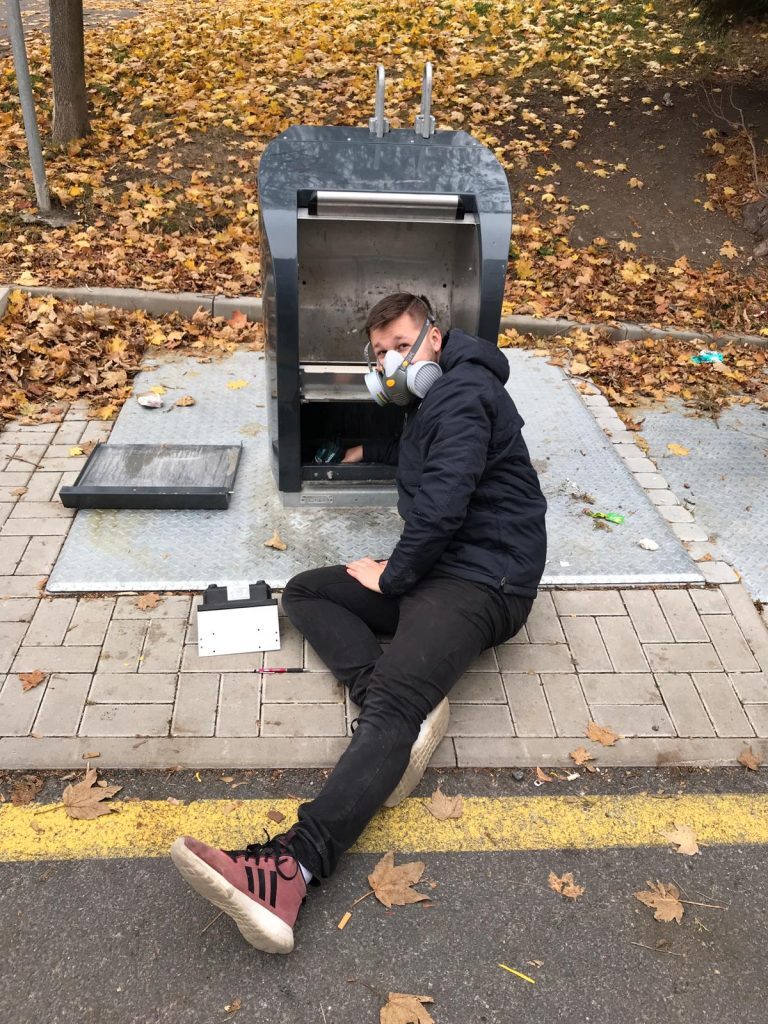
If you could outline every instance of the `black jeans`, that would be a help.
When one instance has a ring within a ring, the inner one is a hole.
[[[400,598],[388,597],[366,588],[346,572],[344,565],[304,571],[289,581],[283,595],[283,609],[339,681],[348,686],[351,698],[362,710],[349,745],[316,798],[299,806],[298,822],[291,830],[291,844],[300,862],[317,877],[328,877],[400,780],[408,764],[410,751],[423,721],[483,650],[511,638],[526,621],[533,599],[504,594],[489,585],[431,574]],[[391,642],[383,652],[375,634],[393,635]]]

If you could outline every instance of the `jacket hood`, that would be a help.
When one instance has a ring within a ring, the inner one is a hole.
[[[510,370],[509,363],[501,351],[489,341],[469,335],[458,329],[451,329],[443,337],[443,345],[439,358],[439,365],[445,374],[461,363],[475,363],[483,366],[489,370],[504,384],[508,381]]]

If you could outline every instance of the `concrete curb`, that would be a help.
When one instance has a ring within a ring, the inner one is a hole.
[[[0,317],[4,314],[9,292],[18,289],[29,294],[47,294],[68,300],[131,310],[142,309],[156,317],[173,311],[189,316],[201,308],[215,316],[231,317],[236,310],[245,313],[249,321],[260,322],[262,318],[262,299],[256,296],[231,297],[212,293],[177,293],[132,289],[106,288],[57,288],[9,285],[0,287]],[[574,330],[601,331],[606,340],[614,341],[669,337],[715,345],[719,348],[730,343],[759,348],[768,347],[768,338],[744,334],[723,334],[648,327],[634,322],[590,323],[558,318],[538,318],[526,315],[508,315],[501,318],[500,331],[512,329],[522,334],[532,334],[544,337],[566,335]]]

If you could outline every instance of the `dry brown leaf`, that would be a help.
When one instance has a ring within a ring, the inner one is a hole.
[[[22,690],[25,691],[35,688],[47,679],[47,674],[39,670],[36,670],[31,672],[18,674],[22,684]]]
[[[123,787],[113,785],[98,789],[94,788],[97,778],[97,771],[93,768],[88,768],[84,778],[80,783],[67,785],[62,796],[62,801],[69,817],[79,819],[90,820],[117,810],[116,806],[102,803],[104,800],[120,791]]]
[[[20,497],[27,493],[28,488],[23,486],[15,488],[11,491],[12,496]]]
[[[13,784],[10,795],[11,803],[17,806],[25,805],[33,801],[44,785],[44,780],[34,775],[26,775],[21,779]]]
[[[537,766],[535,770],[535,773],[539,781],[545,783],[550,783],[555,781],[553,776],[546,773],[541,768]]]
[[[586,764],[586,762],[595,760],[594,756],[587,751],[583,746],[582,746],[569,753],[571,758],[577,766],[582,766]]]
[[[276,823],[280,823],[285,820],[285,815],[275,809],[271,809],[265,814],[268,818]]]
[[[240,998],[236,998],[231,1003],[224,1005],[224,1010],[229,1013],[235,1013],[239,1011],[242,1007],[242,1002]]]
[[[434,1002],[432,996],[416,995],[389,992],[388,997],[388,1002],[380,1011],[380,1024],[435,1024],[434,1019],[422,1004]]]
[[[176,400],[175,405],[179,407],[188,407],[196,405],[196,401],[191,395],[185,395]]]
[[[231,326],[235,328],[239,328],[247,326],[248,321],[247,316],[244,312],[238,310],[234,312],[227,322]]]
[[[634,893],[635,898],[644,904],[654,909],[654,918],[659,921],[667,922],[676,921],[680,924],[685,909],[679,899],[680,893],[676,885],[658,882],[654,883],[647,880],[648,890]]]
[[[701,852],[697,843],[697,839],[696,834],[693,828],[687,825],[675,823],[675,829],[667,832],[659,833],[669,842],[678,846],[676,853],[690,856],[698,854]]]
[[[750,770],[757,771],[762,764],[762,759],[752,752],[751,745],[742,751],[738,758],[738,762],[740,763]]]
[[[589,373],[590,368],[588,364],[582,360],[574,359],[570,365],[570,372],[572,376],[582,376]]]
[[[600,743],[605,746],[613,746],[621,736],[612,731],[609,727],[601,726],[593,721],[590,721],[585,735],[592,740]]]
[[[550,888],[564,897],[569,898],[574,900],[582,896],[585,890],[583,886],[575,884],[572,872],[566,873],[559,877],[551,870],[548,877],[548,883]]]
[[[137,608],[141,610],[151,610],[157,607],[162,599],[157,593],[147,593],[139,596],[135,603]]]
[[[283,542],[277,529],[274,532],[270,539],[264,542],[264,546],[271,547],[277,550],[283,551],[287,549],[287,544]]]
[[[681,457],[689,455],[690,449],[678,444],[674,443],[668,443],[667,446],[668,450],[673,454]]]
[[[438,785],[431,797],[429,801],[425,803],[425,807],[437,820],[457,819],[463,816],[463,798],[460,794],[451,798],[443,793]]]
[[[415,891],[411,887],[419,882],[425,866],[421,861],[394,866],[394,851],[389,851],[381,859],[368,877],[368,881],[377,899],[388,908],[410,904],[429,899],[427,895]]]

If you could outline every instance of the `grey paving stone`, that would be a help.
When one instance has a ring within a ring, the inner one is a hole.
[[[715,731],[704,706],[689,674],[685,673],[658,673],[655,678],[678,735],[682,737],[703,737],[715,735]]]
[[[591,716],[576,674],[542,674],[541,679],[557,735],[571,737],[584,736]]]
[[[720,589],[729,605],[761,668],[764,672],[768,672],[768,619],[764,622],[742,584],[722,586]],[[767,614],[765,608],[762,614]]]
[[[700,614],[731,614],[731,610],[723,594],[720,589],[692,589],[689,592],[691,599],[697,610]]]
[[[149,609],[142,609],[138,607],[137,602],[142,595],[131,596],[118,596],[113,615],[114,619],[183,619],[187,620],[190,612],[191,597],[187,595],[162,595],[160,600],[156,607]]]
[[[498,706],[458,704],[451,706],[451,715],[446,735],[451,737],[458,736],[498,736],[515,735],[509,710],[506,706]]]
[[[84,424],[84,430],[80,440],[81,442],[96,441],[96,442],[108,440],[111,430],[111,425],[95,421],[91,421]]]
[[[30,622],[34,614],[39,602],[33,598],[0,598],[0,622]]]
[[[668,484],[664,477],[658,473],[639,473],[634,475],[637,482],[643,489],[647,490],[660,489],[664,489],[668,488]]]
[[[590,706],[597,705],[609,705],[630,704],[628,705],[663,703],[652,674],[646,672],[620,673],[583,673],[579,675],[579,680],[586,699]]]
[[[553,643],[564,642],[564,637],[551,592],[545,591],[539,591],[532,608],[526,624],[529,640],[533,643]]]
[[[64,537],[68,532],[70,525],[70,519],[56,517],[44,519],[19,517],[8,519],[0,530],[0,537],[21,536],[29,537],[38,536],[51,536]]]
[[[62,536],[34,536],[29,539],[25,550],[16,570],[20,575],[29,575],[37,573],[41,575],[48,575],[52,569],[64,540]]]
[[[627,615],[622,601],[619,592],[614,590],[559,590],[551,593],[559,616]]]
[[[625,430],[609,430],[606,431],[613,445],[622,445],[634,443],[634,436],[632,432]]]
[[[538,675],[515,673],[504,673],[502,678],[516,733],[521,736],[555,736],[555,731],[544,691]]]
[[[64,639],[64,645],[102,646],[115,602],[114,598],[86,598],[79,599],[69,627]]]
[[[768,673],[748,673],[732,672],[729,673],[732,684],[739,698],[744,704],[751,703],[768,703]]]
[[[573,671],[573,665],[568,646],[564,644],[553,645],[537,644],[505,644],[495,649],[501,670],[505,672],[546,672],[550,673],[563,672],[567,673]]]
[[[22,557],[29,541],[28,537],[2,537],[0,540],[0,573],[10,575],[16,574],[18,564]]]
[[[633,473],[657,473],[657,468],[654,462],[649,458],[640,456],[636,456],[625,459],[628,470]]]
[[[19,505],[44,503],[53,502],[54,498],[58,493],[61,479],[61,474],[57,472],[47,473],[36,471],[28,482],[26,493],[19,497]]]
[[[597,616],[596,621],[615,672],[640,672],[647,671],[648,665],[641,646],[629,617]]]
[[[178,687],[170,733],[175,736],[214,736],[217,704],[219,700],[219,673],[186,673],[179,676]]]
[[[82,437],[87,424],[83,421],[64,421],[58,428],[52,438],[53,444],[70,446],[77,445]]]
[[[454,685],[449,694],[449,703],[492,704],[505,704],[507,699],[502,685],[500,673],[496,672],[472,672],[467,673]]]
[[[11,472],[6,470],[0,471],[0,502],[12,503],[19,499],[18,490],[26,486],[33,470],[30,466],[30,471],[25,473]]]
[[[583,617],[563,618],[562,623],[577,671],[586,672],[612,672],[613,668],[596,623],[593,618]]]
[[[658,589],[656,595],[675,639],[680,642],[708,641],[709,637],[687,590],[679,589]]]
[[[259,652],[245,654],[199,657],[197,646],[187,645],[183,649],[181,672],[242,672],[253,671],[262,667],[263,654]]]
[[[216,735],[237,737],[242,736],[258,736],[260,729],[261,697],[261,682],[258,674],[247,673],[223,673],[221,681],[221,691],[216,726]]]
[[[34,724],[34,733],[44,736],[75,736],[77,732],[92,679],[91,674],[71,674],[53,673],[47,682],[42,702]]]
[[[85,706],[78,735],[91,737],[128,736],[138,737],[147,736],[167,736],[173,709],[172,705],[154,704],[96,704]]]
[[[297,674],[265,675],[263,682],[263,699],[265,703],[344,703],[344,688],[328,671]]]
[[[79,472],[88,460],[84,457],[58,456],[52,456],[46,455],[39,464],[40,470],[44,472]]]
[[[678,500],[675,494],[671,490],[657,489],[646,491],[647,496],[655,506],[665,506],[678,504]]]
[[[627,609],[638,639],[642,642],[664,643],[673,641],[673,637],[653,590],[622,590],[621,595]]]
[[[702,562],[697,563],[702,574],[707,582],[715,584],[725,584],[738,582],[738,576],[731,566],[725,562],[719,561],[708,562],[703,560]]]
[[[62,644],[77,603],[76,598],[56,598],[51,600],[40,601],[37,609],[24,639],[25,646],[53,646]]]
[[[8,672],[11,666],[28,627],[27,623],[21,622],[0,622],[0,673]],[[0,725],[0,734],[3,729]]]
[[[672,524],[693,524],[694,520],[690,512],[681,505],[668,505],[659,507],[659,512],[666,521]],[[705,540],[707,536],[705,533],[702,537],[696,536],[689,538]]]
[[[175,673],[153,674],[144,675],[123,673],[97,673],[94,677],[88,697],[89,702],[98,703],[155,703],[172,704],[176,696],[177,684],[177,677]]]
[[[280,639],[281,645],[280,650],[264,652],[264,667],[303,667],[303,649],[304,643],[303,638],[296,628],[286,617],[280,617],[279,621],[280,627]]]
[[[721,615],[703,615],[702,620],[713,643],[723,666],[728,671],[735,671],[754,672],[759,671],[759,666],[753,656],[734,618]]]
[[[0,525],[4,524],[9,517],[12,511],[16,506],[10,503],[0,503]]]
[[[610,728],[624,737],[641,736],[671,736],[676,735],[675,727],[663,705],[655,704],[652,705],[603,705],[599,706],[600,718],[599,724]]]
[[[139,666],[139,672],[177,672],[180,665],[187,623],[185,619],[152,619],[149,624]]]
[[[36,466],[49,448],[50,446],[46,438],[40,443],[31,443],[31,438],[17,446],[13,458],[23,464],[18,467],[20,471],[23,471],[26,465]]]
[[[12,506],[10,518],[14,520],[33,519],[47,519],[58,518],[64,520],[71,520],[74,516],[76,510],[65,507],[56,501],[42,500],[35,501],[31,500],[21,500]],[[28,498],[25,493],[24,498]]]
[[[677,644],[644,644],[644,650],[653,672],[716,672],[722,668],[713,646],[709,643],[681,643]]]
[[[525,624],[515,635],[504,642],[506,644],[525,644],[529,643],[529,638]]]
[[[760,737],[768,737],[768,705],[764,704],[746,704],[745,710],[757,736]]]
[[[98,665],[100,672],[120,673],[137,672],[147,629],[147,623],[143,621],[123,620],[113,619],[108,628]]]
[[[261,725],[261,736],[340,736],[346,734],[346,722],[343,706],[335,704],[316,705],[312,704],[285,704],[271,705],[263,704],[262,708]]]
[[[39,599],[41,578],[39,575],[28,576],[16,575],[0,575],[0,595],[3,599],[10,598],[30,598]]]
[[[49,673],[55,672],[68,673],[93,673],[99,654],[99,649],[95,647],[46,647],[38,646],[29,648],[21,646],[12,665],[12,672],[30,672],[38,670]]]
[[[474,661],[467,671],[470,673],[491,672],[499,673],[498,664],[494,648],[488,648]]]
[[[708,541],[709,535],[702,527],[695,523],[686,521],[680,522],[672,520],[671,522],[672,530],[679,539],[685,542],[704,542]],[[659,510],[664,512],[664,506]]]
[[[21,682],[16,674],[8,674],[5,679],[0,690],[0,721],[2,725],[0,732],[3,736],[23,736],[29,734],[40,705],[45,693],[46,684],[45,682],[30,690],[23,691]]]
[[[714,726],[717,735],[723,737],[751,735],[751,726],[727,675],[722,673],[693,673],[693,680]]]

